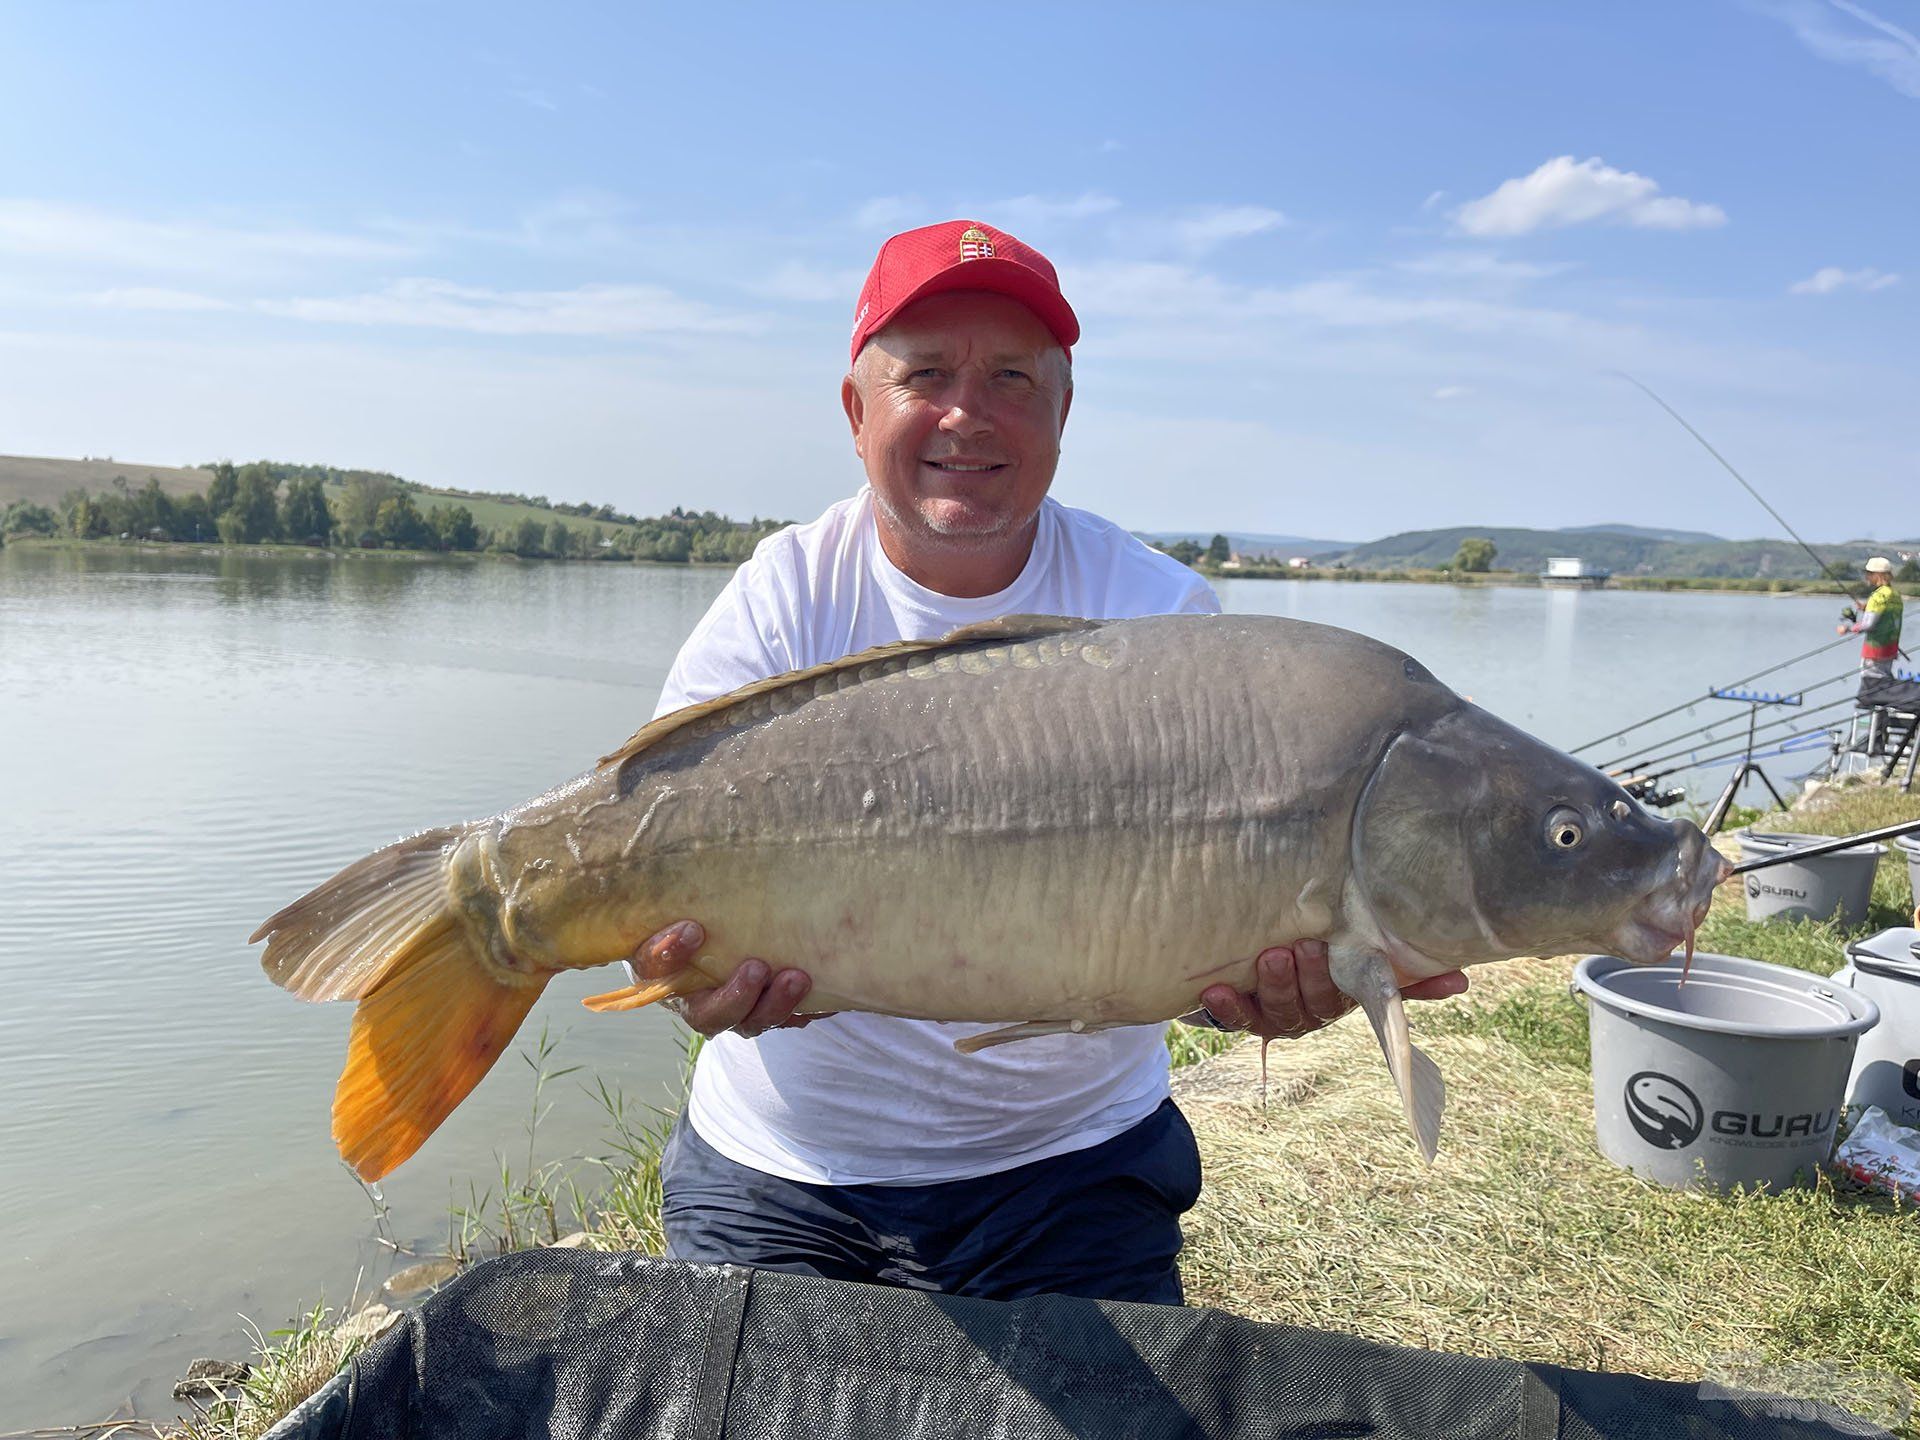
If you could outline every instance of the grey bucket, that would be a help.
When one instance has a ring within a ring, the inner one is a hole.
[[[1843,926],[1854,927],[1866,921],[1876,867],[1886,848],[1879,844],[1865,844],[1809,859],[1780,864],[1744,876],[1748,918],[1830,919],[1838,907]],[[1743,861],[1766,858],[1834,837],[1780,832],[1740,831],[1737,835]]]
[[[1678,963],[1643,968],[1614,956],[1588,956],[1575,967],[1573,985],[1588,997],[1597,1140],[1604,1155],[1650,1180],[1673,1187],[1785,1186],[1808,1183],[1831,1149],[1848,1073],[1859,1035],[1877,1022],[1880,1013],[1871,998],[1819,976],[1746,958],[1700,953],[1683,987]]]
[[[1898,1125],[1920,1129],[1920,929],[1898,926],[1847,946],[1847,964],[1833,976],[1834,982],[1856,989],[1874,1001],[1881,1011],[1881,1022],[1861,1041],[1849,1074],[1846,1102],[1849,1107],[1879,1106]]]
[[[1895,838],[1895,846],[1905,854],[1910,885],[1910,899],[1916,910],[1920,910],[1920,835],[1910,834]]]

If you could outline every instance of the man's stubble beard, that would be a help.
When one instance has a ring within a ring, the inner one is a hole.
[[[1037,517],[1038,508],[1023,521],[1010,510],[995,510],[990,524],[980,527],[946,524],[929,515],[914,503],[904,512],[877,486],[874,490],[876,504],[896,533],[929,539],[948,550],[961,553],[971,553],[994,548],[996,543],[1031,526]]]

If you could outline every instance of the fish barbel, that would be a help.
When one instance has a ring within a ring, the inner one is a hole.
[[[378,1179],[408,1158],[493,1065],[554,973],[620,961],[671,921],[692,915],[706,928],[705,952],[683,970],[588,1000],[596,1010],[627,1009],[721,985],[747,956],[769,956],[813,975],[806,1008],[1007,1024],[960,1047],[1160,1021],[1191,1011],[1209,984],[1252,990],[1254,956],[1276,941],[1324,938],[1336,983],[1368,1012],[1423,1154],[1434,1155],[1445,1092],[1433,1063],[1411,1044],[1399,986],[1468,964],[1587,948],[1657,962],[1689,936],[1726,867],[1694,825],[1652,817],[1614,782],[1470,704],[1401,652],[1346,630],[1267,616],[1173,616],[1115,622],[1011,616],[928,642],[900,642],[756,684],[656,720],[590,771],[499,816],[426,831],[363,858],[262,924],[264,970],[304,1000],[358,1000],[333,1114],[334,1140],[357,1174]]]

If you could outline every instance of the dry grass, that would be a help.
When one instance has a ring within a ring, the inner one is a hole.
[[[1583,1010],[1566,992],[1572,959],[1514,962],[1479,974],[1468,997],[1415,1011],[1414,1034],[1440,1065],[1451,1091],[1440,1157],[1430,1171],[1419,1162],[1371,1030],[1352,1018],[1308,1040],[1272,1048],[1270,1108],[1258,1110],[1259,1049],[1248,1043],[1176,1077],[1175,1092],[1194,1127],[1205,1161],[1206,1189],[1188,1220],[1183,1269],[1190,1299],[1254,1318],[1348,1332],[1381,1341],[1689,1380],[1710,1376],[1833,1400],[1892,1423],[1910,1423],[1912,1397],[1920,1391],[1920,1211],[1823,1182],[1815,1191],[1719,1196],[1662,1190],[1612,1165],[1596,1151]]]
[[[253,1373],[234,1399],[199,1407],[199,1414],[170,1433],[167,1440],[256,1440],[293,1409],[316,1392],[342,1367],[363,1341],[343,1338],[336,1330],[330,1312],[318,1306],[292,1327],[257,1339]]]

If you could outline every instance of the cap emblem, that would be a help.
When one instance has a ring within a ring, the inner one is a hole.
[[[970,227],[961,234],[959,244],[961,262],[994,258],[994,246],[991,237],[983,230],[977,227]]]

